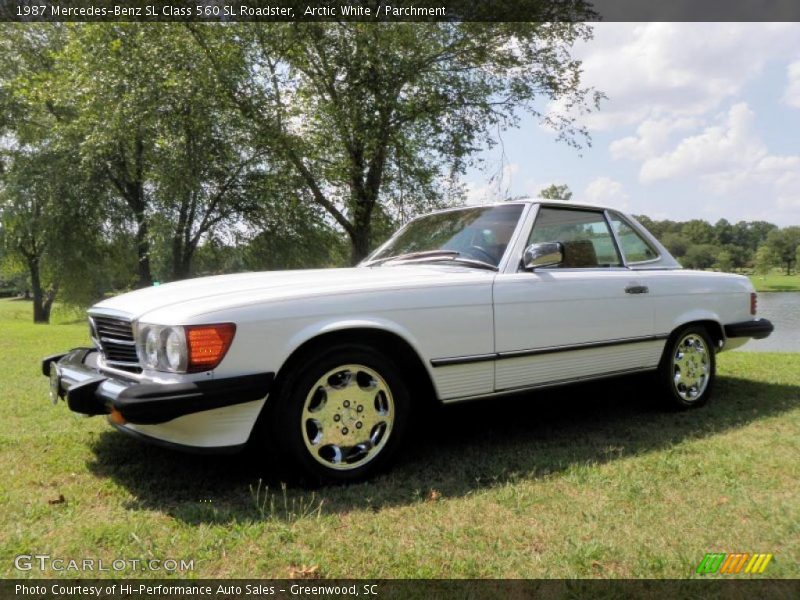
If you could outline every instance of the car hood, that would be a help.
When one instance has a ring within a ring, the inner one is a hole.
[[[269,302],[289,301],[318,296],[367,292],[397,288],[432,287],[481,281],[490,281],[496,275],[493,271],[447,265],[426,264],[332,269],[257,272],[196,278],[145,288],[107,299],[95,305],[90,311],[118,313],[133,319],[139,319],[153,311],[180,305],[181,318],[238,306]]]

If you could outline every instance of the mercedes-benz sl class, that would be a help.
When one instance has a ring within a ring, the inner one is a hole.
[[[748,278],[739,275],[683,269],[662,244],[630,216],[610,208],[543,200],[525,200],[444,210],[412,220],[356,267],[233,274],[192,279],[135,291],[101,301],[87,311],[92,345],[45,358],[41,370],[50,377],[52,402],[65,399],[70,410],[87,415],[105,415],[118,430],[163,445],[201,451],[236,451],[248,444],[283,459],[300,478],[331,482],[362,479],[385,467],[398,450],[408,424],[426,398],[446,404],[476,399],[498,403],[500,396],[545,387],[642,372],[654,371],[653,387],[642,389],[643,398],[657,392],[669,405],[682,410],[704,405],[713,391],[716,354],[770,334],[773,324],[756,316],[757,297]]]

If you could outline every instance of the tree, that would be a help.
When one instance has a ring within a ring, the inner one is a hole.
[[[677,258],[683,257],[686,253],[691,244],[689,240],[680,234],[670,232],[663,235],[660,240],[673,256]]]
[[[573,195],[567,184],[563,184],[559,185],[555,184],[551,184],[550,186],[542,189],[539,193],[539,197],[544,199],[559,200],[565,200],[567,201],[571,199]]]
[[[772,268],[776,263],[776,256],[770,247],[764,244],[757,249],[754,260],[754,269],[755,273],[763,277],[767,275]]]
[[[698,244],[689,246],[685,255],[681,261],[686,266],[693,269],[708,269],[715,263],[717,250],[715,246],[711,244]]]
[[[348,259],[348,244],[346,238],[326,221],[314,205],[305,198],[299,198],[293,204],[286,203],[279,213],[264,213],[259,232],[243,249],[243,261],[245,268],[253,270],[265,270],[332,267],[346,264]]]
[[[69,162],[65,157],[45,148],[28,148],[17,150],[5,173],[0,195],[0,215],[3,233],[4,254],[7,261],[17,260],[26,270],[33,301],[33,320],[37,323],[49,323],[52,306],[61,289],[68,288],[73,296],[90,288],[93,280],[92,265],[95,225],[94,205],[85,201],[85,197],[91,197],[91,190],[69,171]]]
[[[725,272],[731,272],[733,269],[733,258],[730,252],[723,249],[718,252],[716,258],[715,267],[719,270]]]
[[[795,263],[796,265],[800,265],[800,245],[798,245],[796,249],[795,256]]]
[[[792,267],[795,263],[797,246],[800,245],[800,226],[792,226],[781,229],[775,229],[770,231],[767,235],[765,243],[772,251],[777,259],[786,269],[786,275],[790,275]]]
[[[724,218],[718,220],[713,227],[714,231],[713,233],[715,242],[720,245],[727,245],[733,243],[734,233],[734,227]]]
[[[39,117],[36,127],[38,139],[48,139],[63,152],[72,154],[72,169],[79,168],[90,177],[102,177],[115,191],[121,202],[105,207],[114,213],[121,209],[135,222],[135,240],[138,256],[139,285],[147,285],[151,282],[148,216],[150,190],[145,175],[151,160],[156,132],[151,122],[157,113],[151,86],[132,76],[136,71],[161,72],[152,68],[152,60],[145,65],[135,53],[125,57],[121,42],[108,39],[118,28],[71,25],[62,28],[46,47],[48,62],[21,74],[14,83],[15,97]]]
[[[453,184],[478,150],[493,142],[496,130],[516,125],[520,110],[539,116],[564,141],[578,146],[589,136],[572,115],[596,107],[601,95],[580,85],[580,63],[568,54],[573,42],[592,36],[588,25],[572,22],[531,23],[396,23],[377,26],[367,23],[240,24],[223,27],[188,25],[232,102],[258,133],[259,147],[268,151],[271,160],[294,174],[305,192],[341,227],[351,242],[351,262],[362,260],[374,243],[373,221],[380,215],[399,219],[458,198],[461,191]],[[561,112],[540,113],[543,100],[555,101],[567,109]]]
[[[99,271],[95,266],[101,229],[97,209],[104,194],[78,168],[74,155],[55,144],[52,133],[55,122],[49,106],[39,101],[35,81],[54,67],[54,56],[63,46],[66,28],[60,24],[44,24],[34,27],[5,24],[0,35],[0,52],[5,57],[0,63],[0,122],[0,218],[2,222],[3,273],[24,274],[26,294],[29,289],[33,300],[33,317],[35,322],[48,322],[56,295],[68,301],[83,301],[94,296],[93,287]]]
[[[635,215],[635,218],[649,231],[656,237],[659,239],[663,239],[668,234],[682,235],[682,229],[683,223],[666,220],[655,220],[651,219],[645,215]]]
[[[739,269],[745,268],[752,259],[754,254],[755,253],[748,248],[731,243],[721,247],[721,251],[725,252],[730,256],[732,268]]]
[[[682,234],[693,244],[711,244],[715,242],[714,232],[714,228],[707,222],[703,220],[695,219],[682,224]]]
[[[48,106],[56,121],[55,132],[62,147],[77,150],[82,168],[106,180],[119,201],[114,208],[133,225],[139,288],[153,283],[153,260],[158,260],[163,279],[179,279],[189,275],[194,254],[201,240],[214,229],[232,223],[259,204],[249,188],[253,173],[264,169],[263,157],[253,149],[241,116],[230,110],[213,71],[198,65],[196,47],[190,34],[184,27],[132,24],[116,24],[101,27],[70,26],[63,49],[55,53],[53,69],[32,83],[41,103]]]
[[[161,116],[157,123],[160,134],[154,152],[155,163],[151,170],[153,185],[153,202],[160,215],[170,218],[157,220],[154,226],[162,228],[168,253],[171,279],[181,279],[190,276],[194,255],[203,237],[242,226],[242,219],[251,219],[263,203],[263,195],[286,196],[268,185],[274,185],[261,153],[253,149],[245,124],[238,112],[230,110],[212,72],[196,66],[196,48],[186,29],[172,29],[161,36],[154,36],[142,42],[143,50],[160,52],[170,56],[170,79],[161,85]]]
[[[771,231],[777,229],[777,225],[763,221],[752,221],[754,222],[741,222],[734,226],[736,231],[742,223],[744,223],[744,228],[741,239],[734,239],[734,243],[745,245],[755,252],[758,247],[765,242],[768,235]]]

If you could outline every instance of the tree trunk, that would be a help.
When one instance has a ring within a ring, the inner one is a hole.
[[[151,286],[153,282],[150,265],[150,249],[148,235],[148,225],[145,215],[138,211],[135,215],[137,226],[135,238],[138,260],[138,278],[137,287],[142,288]]]
[[[172,237],[172,280],[177,280],[184,279],[188,277],[192,254],[193,254],[192,240],[190,234],[194,210],[191,197],[188,197],[182,202],[177,222]]]
[[[369,253],[370,247],[369,232],[365,232],[361,230],[357,230],[351,237],[351,264],[356,265],[364,259]]]
[[[351,240],[351,264],[355,265],[364,259],[370,253],[371,237],[371,216],[373,203],[363,202],[358,202],[355,206],[353,224],[353,230],[350,236]]]
[[[365,172],[363,147],[356,148],[351,156],[352,166],[350,183],[354,208],[353,215],[352,249],[351,260],[354,265],[364,259],[369,253],[372,240],[372,216],[374,209],[378,202],[386,160],[386,153],[389,140],[388,116],[384,115],[384,121],[380,130],[378,146]]]
[[[45,295],[42,287],[38,259],[32,258],[28,260],[28,265],[31,279],[31,283],[33,303],[33,319],[34,323],[49,323],[50,311],[52,304],[52,300],[48,303],[45,302]]]
[[[182,279],[181,266],[183,261],[182,242],[181,235],[177,232],[173,235],[172,242],[172,280],[177,280]]]
[[[191,265],[194,249],[191,245],[185,247],[181,240],[173,238],[172,280],[176,280],[185,279],[189,277],[191,270]]]
[[[42,309],[43,317],[47,320],[43,322],[49,323],[50,320],[51,310],[59,288],[59,284],[56,283],[46,292],[44,296],[44,300],[42,305]]]

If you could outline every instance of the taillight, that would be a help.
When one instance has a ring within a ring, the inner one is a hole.
[[[233,339],[236,329],[235,323],[225,323],[224,324],[189,326],[185,327],[188,350],[188,371],[202,371],[214,369],[223,359]]]
[[[755,293],[751,293],[750,298],[750,314],[754,316],[757,314],[757,293],[753,292]]]

